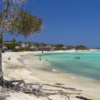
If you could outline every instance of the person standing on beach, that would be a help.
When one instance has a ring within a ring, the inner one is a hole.
[[[39,60],[41,60],[41,56],[40,54]]]

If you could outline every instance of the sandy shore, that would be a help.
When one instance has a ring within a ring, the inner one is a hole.
[[[100,95],[99,97],[100,92],[100,88],[98,84],[97,85],[94,83],[90,81],[89,82],[85,82],[76,78],[76,77],[70,74],[69,74],[54,72],[48,68],[48,67],[44,65],[44,63],[39,61],[39,60],[34,57],[33,61],[34,63],[35,64],[31,66],[35,69],[33,70],[30,69],[32,68],[28,68],[27,58],[26,54],[30,54],[30,53],[34,55],[35,54],[42,53],[40,52],[5,52],[3,55],[3,64],[4,78],[9,80],[12,79],[23,79],[27,82],[31,82],[35,81],[36,82],[49,83],[53,84],[58,83],[64,84],[64,86],[75,88],[78,90],[83,90],[81,93],[80,91],[82,97],[83,96],[94,100],[100,100]],[[42,98],[44,97],[39,98],[35,97],[35,96],[22,93],[10,93],[10,97],[7,97],[7,100],[32,100],[49,100],[46,98]],[[49,97],[52,98],[54,100],[65,100],[65,98],[61,96],[55,95],[57,96],[53,96]],[[77,95],[72,95],[71,98],[71,100],[82,100],[75,97]],[[76,52],[73,50],[69,51],[66,52]],[[8,60],[9,57],[11,57],[11,60]],[[63,51],[58,51],[61,52]],[[78,92],[79,94],[79,91],[77,91]],[[70,92],[69,90],[68,92]],[[71,92],[73,92],[72,90]]]

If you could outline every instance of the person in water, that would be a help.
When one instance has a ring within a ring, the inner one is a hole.
[[[39,60],[41,60],[41,56],[40,54]]]
[[[80,59],[80,57],[75,57],[75,59]]]

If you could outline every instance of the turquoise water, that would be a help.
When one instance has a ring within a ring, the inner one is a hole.
[[[66,53],[49,53],[41,54],[42,58],[42,59],[45,63],[49,65],[50,68],[55,69],[59,71],[65,72],[77,75],[78,76],[80,76],[88,78],[95,80],[96,80],[100,81],[100,51],[80,51],[82,52]],[[80,59],[75,59],[75,57],[80,57]],[[40,55],[35,55],[38,56]]]

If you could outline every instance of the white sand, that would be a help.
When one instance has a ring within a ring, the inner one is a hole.
[[[27,82],[31,82],[33,81],[38,82],[55,83],[64,83],[65,85],[65,86],[69,87],[73,87],[81,90],[81,89],[83,90],[82,95],[90,98],[96,100],[100,100],[100,95],[99,97],[100,92],[100,88],[97,88],[99,87],[92,85],[94,84],[89,84],[85,82],[81,82],[81,81],[74,78],[73,80],[74,75],[73,77],[72,75],[72,78],[68,76],[60,74],[55,72],[51,72],[40,70],[35,70],[32,72],[31,72],[25,68],[28,67],[25,65],[28,65],[23,62],[23,64],[20,59],[18,61],[18,59],[21,55],[25,55],[29,53],[37,54],[42,52],[7,52],[3,53],[3,54],[3,64],[4,78],[8,80],[13,79],[18,79],[18,80],[22,79],[26,81]],[[38,98],[33,95],[25,94],[20,92],[20,93],[9,92],[10,96],[11,97],[7,97],[7,100],[48,100],[48,99],[43,97],[39,98]],[[57,96],[51,96],[49,97],[53,99],[54,100],[65,100],[65,98],[61,96],[55,95]],[[37,66],[41,65],[42,67],[42,63],[38,63],[37,59],[35,62],[34,60],[34,66],[39,65]],[[76,98],[75,98],[74,94],[72,97],[71,95],[71,100],[80,100]],[[75,50],[70,50],[68,51],[64,51],[67,52],[75,52]],[[11,57],[11,60],[8,60],[9,57]],[[63,52],[61,51],[56,51],[59,52]],[[41,75],[42,73],[42,77]],[[8,94],[7,92],[6,94]]]

